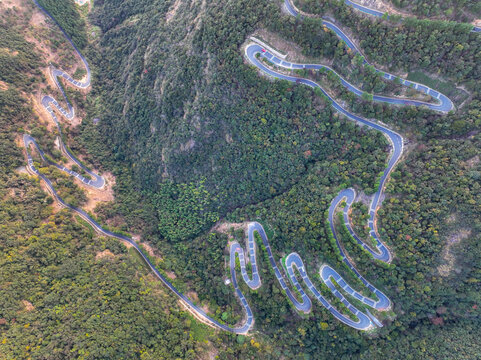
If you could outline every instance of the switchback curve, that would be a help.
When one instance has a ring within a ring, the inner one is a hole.
[[[344,0],[344,3],[349,6],[368,15],[380,18],[386,16],[389,18],[389,15],[376,9],[373,9],[355,2],[350,0]],[[285,0],[285,8],[291,15],[296,16],[300,14],[300,12],[292,2],[290,2],[294,0]],[[481,33],[481,27],[473,25],[471,32]]]
[[[79,166],[96,179],[94,180],[88,179],[73,171],[48,159],[38,145],[33,137],[28,134],[23,134],[23,140],[27,158],[27,167],[29,172],[41,178],[47,186],[48,190],[60,205],[73,211],[86,221],[100,234],[118,239],[131,245],[139,254],[160,281],[175,294],[188,310],[194,314],[201,321],[219,329],[239,334],[245,334],[252,326],[254,321],[252,312],[244,296],[240,293],[240,299],[246,315],[245,323],[237,327],[229,327],[205,313],[206,312],[197,306],[186,296],[176,289],[174,285],[164,276],[160,272],[150,260],[137,243],[130,238],[122,234],[116,233],[104,228],[85,211],[67,203],[59,196],[50,180],[35,167],[34,161],[30,152],[31,145],[35,147],[41,158],[45,161],[72,176],[76,177],[86,185],[101,189],[105,183],[103,178],[95,174],[88,169],[78,160],[73,156],[63,144],[61,137],[59,139],[61,146],[69,157]],[[91,75],[87,60],[84,57],[67,34],[53,17],[35,0],[32,1],[58,26],[75,51],[82,61],[87,72],[86,80],[82,81],[77,81],[65,72],[54,68],[50,68],[52,76],[58,88],[61,92],[67,105],[68,110],[66,110],[51,96],[46,96],[42,98],[42,104],[52,117],[57,126],[61,135],[61,130],[60,125],[54,111],[55,107],[67,120],[72,120],[75,115],[74,108],[70,103],[58,79],[61,77],[73,85],[80,88],[88,88],[90,84]]]

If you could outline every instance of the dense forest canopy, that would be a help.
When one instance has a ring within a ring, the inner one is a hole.
[[[334,77],[305,73],[324,86],[351,111],[383,122],[406,137],[405,154],[388,183],[376,226],[394,255],[393,264],[383,267],[364,252],[337,223],[345,249],[363,274],[394,301],[394,309],[382,317],[384,326],[369,337],[336,321],[326,309],[316,303],[311,313],[301,317],[283,293],[263,253],[258,256],[263,286],[254,292],[241,284],[255,315],[255,332],[246,337],[217,332],[200,324],[180,308],[173,295],[152,278],[137,255],[113,239],[99,237],[86,224],[66,210],[59,211],[36,179],[23,173],[24,160],[18,139],[24,131],[33,134],[54,160],[63,156],[55,150],[55,137],[33,112],[30,93],[40,97],[46,63],[39,55],[18,10],[1,8],[0,91],[0,151],[4,160],[0,172],[1,279],[0,288],[0,353],[8,358],[64,359],[69,358],[196,358],[213,354],[221,358],[313,359],[323,357],[374,359],[453,359],[470,359],[479,356],[481,241],[481,93],[478,85],[481,74],[481,35],[470,32],[471,26],[461,23],[414,19],[403,21],[368,18],[337,1],[294,1],[309,14],[331,16],[356,41],[365,56],[377,67],[428,81],[449,90],[456,100],[456,109],[445,116],[422,108],[389,106],[350,96]],[[133,0],[97,0],[87,18],[71,0],[53,1],[40,1],[88,58],[94,77],[91,92],[85,95],[66,88],[69,98],[84,117],[78,127],[67,127],[68,144],[91,165],[115,175],[115,202],[102,203],[94,210],[98,220],[143,237],[154,249],[155,263],[177,286],[228,325],[241,321],[242,311],[232,287],[225,284],[228,240],[245,241],[243,230],[212,230],[216,221],[237,223],[259,220],[266,228],[276,260],[295,250],[302,256],[310,276],[330,302],[337,299],[320,284],[318,269],[326,262],[355,284],[355,277],[343,268],[326,223],[325,211],[340,189],[352,186],[361,194],[353,212],[355,227],[366,238],[362,225],[376,181],[389,156],[390,144],[380,133],[356,125],[334,112],[328,101],[307,87],[266,78],[245,62],[242,45],[258,29],[277,34],[283,44],[296,44],[299,54],[319,63],[325,61],[365,91],[394,95],[398,88],[384,83],[315,18],[292,18],[281,11],[282,1],[252,0],[193,1]],[[82,206],[87,196],[68,179],[45,167],[69,201]],[[464,5],[476,15],[476,4],[451,2],[438,5],[450,20],[471,20],[445,13]],[[404,9],[420,13],[427,2],[403,2]],[[59,45],[41,33],[36,41]],[[25,14],[35,11],[30,3]]]
[[[70,37],[78,48],[83,49],[87,44],[86,24],[84,19],[80,15],[78,10],[75,5],[75,0],[69,0],[60,1],[52,0],[37,0],[38,4],[44,8]]]

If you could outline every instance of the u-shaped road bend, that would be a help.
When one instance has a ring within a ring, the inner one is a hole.
[[[297,277],[299,276],[309,293],[316,299],[337,319],[347,325],[359,330],[368,330],[382,326],[381,322],[372,315],[367,308],[360,310],[354,306],[341,294],[340,289],[366,306],[381,312],[391,308],[391,300],[366,280],[356,269],[344,252],[335,230],[333,216],[338,205],[345,201],[343,218],[351,236],[376,259],[387,262],[391,261],[391,254],[385,245],[380,241],[375,225],[376,210],[380,204],[383,187],[389,174],[401,156],[403,148],[403,139],[399,134],[380,124],[348,112],[316,83],[310,80],[282,74],[270,69],[257,59],[257,54],[279,66],[291,69],[332,69],[323,65],[309,64],[295,64],[277,58],[257,44],[252,44],[246,47],[247,58],[261,71],[274,77],[320,89],[329,99],[334,108],[349,119],[368,126],[385,134],[392,144],[393,150],[387,166],[380,180],[380,184],[371,204],[369,226],[371,230],[370,235],[377,241],[375,249],[368,246],[355,234],[349,222],[348,211],[355,198],[354,189],[345,189],[332,201],[328,214],[331,230],[343,261],[357,278],[367,287],[374,298],[366,296],[355,290],[329,265],[323,265],[319,271],[320,278],[338,299],[345,312],[350,312],[351,316],[346,315],[336,308],[323,296],[310,279],[300,256],[294,252],[287,256],[281,266],[283,273],[279,268],[273,254],[266,234],[262,226],[256,222],[249,223],[247,237],[247,253],[236,241],[230,245],[230,260],[229,265],[233,285],[245,314],[243,324],[236,326],[228,326],[207,314],[187,297],[176,289],[156,268],[134,240],[124,235],[112,232],[104,228],[83,210],[65,203],[56,191],[50,180],[36,169],[30,151],[30,145],[35,146],[41,158],[61,170],[80,179],[84,184],[97,188],[104,187],[104,179],[89,170],[61,143],[62,148],[70,158],[94,179],[88,179],[70,170],[47,159],[33,138],[26,133],[23,138],[26,151],[29,171],[41,178],[59,203],[75,212],[101,234],[119,239],[132,245],[141,256],[159,280],[173,292],[198,318],[216,328],[238,334],[246,334],[254,325],[254,316],[245,296],[240,289],[236,274],[236,257],[239,261],[242,278],[249,288],[254,290],[262,286],[257,261],[257,250],[260,246],[267,254],[270,265],[279,284],[297,311],[307,313],[312,310],[312,302]],[[51,96],[44,96],[42,103],[61,131],[55,109],[69,120],[73,119],[75,112],[59,82],[60,77],[74,86],[85,89],[90,86],[91,73],[87,62],[73,42],[52,16],[34,0],[35,4],[57,24],[84,64],[87,73],[85,81],[77,81],[60,69],[51,68],[51,73],[67,105],[67,111]],[[374,100],[393,104],[426,106],[436,111],[446,112],[453,108],[452,102],[445,96],[423,85],[403,80],[403,85],[412,86],[438,99],[437,105],[407,100],[375,96]],[[346,35],[331,22],[325,21],[325,25],[330,28],[354,50],[358,51]],[[362,92],[342,78],[343,86],[359,96]],[[386,79],[393,80],[395,75],[384,74]],[[260,236],[261,242],[257,244],[255,238],[255,232]],[[297,294],[290,290],[286,277]],[[245,265],[250,262],[250,276]],[[290,14],[297,15],[296,11],[291,7]],[[286,6],[289,10],[290,2],[286,0]]]

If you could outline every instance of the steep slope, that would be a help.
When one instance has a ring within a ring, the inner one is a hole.
[[[7,1],[0,3],[0,149],[1,156],[0,181],[0,353],[1,359],[145,358],[197,358],[207,352],[206,343],[209,331],[193,321],[186,311],[180,308],[174,298],[168,297],[159,283],[152,279],[140,260],[116,240],[100,237],[70,211],[60,209],[47,191],[43,183],[27,172],[25,155],[20,140],[23,133],[34,134],[50,155],[55,152],[51,131],[55,127],[44,123],[45,118],[34,103],[46,88],[47,59],[53,58],[69,70],[68,61],[73,54],[71,49],[66,50],[58,29],[45,20],[45,16],[29,1]],[[70,178],[67,191],[76,186]],[[46,165],[41,171],[49,171]],[[167,331],[169,336],[160,336]]]
[[[343,122],[330,124],[331,109],[307,89],[280,82],[268,82],[259,77],[244,64],[239,49],[250,33],[270,19],[280,23],[279,7],[271,1],[202,1],[165,2],[161,1],[112,2],[97,3],[93,20],[104,31],[100,43],[102,54],[96,65],[101,70],[97,75],[105,106],[96,109],[96,114],[102,118],[98,129],[107,143],[106,162],[111,155],[129,164],[140,189],[163,192],[158,183],[169,180],[179,183],[197,183],[203,179],[207,191],[216,199],[209,210],[223,214],[229,209],[266,199],[284,191],[294,184],[307,169],[308,164],[318,159],[333,156],[347,146],[346,138],[358,138],[363,132]],[[376,134],[372,140],[362,139],[363,152],[375,156],[382,156],[378,145],[383,140]],[[368,167],[369,159],[348,151],[346,160],[357,159]],[[369,177],[360,174],[356,181],[370,183]],[[318,36],[331,40],[333,35],[320,32]],[[351,134],[345,138],[339,133]]]
[[[163,254],[156,264],[176,279],[176,284],[230,325],[240,320],[239,302],[225,281],[224,254],[227,238],[216,230],[196,236],[232,207],[253,203],[228,214],[229,220],[239,222],[258,218],[267,223],[276,260],[293,250],[300,252],[309,269],[317,269],[320,262],[341,268],[335,245],[330,243],[323,215],[334,195],[348,184],[365,190],[371,187],[387,156],[386,142],[379,135],[354,126],[332,113],[325,99],[298,85],[265,80],[242,61],[242,42],[253,29],[278,19],[279,8],[266,3],[234,2],[213,3],[176,1],[169,3],[101,2],[95,20],[104,30],[99,44],[88,52],[96,67],[96,93],[88,97],[89,117],[82,124],[83,142],[120,176],[118,190],[120,202],[103,207],[107,218],[118,210],[130,220],[145,215],[154,218],[150,204],[156,208],[160,237],[153,237]],[[472,96],[463,110],[443,117],[424,110],[381,107],[368,102],[346,101],[360,113],[386,121],[408,133],[410,153],[388,183],[387,200],[379,212],[380,231],[395,254],[394,266],[381,268],[345,236],[343,245],[361,270],[392,298],[397,307],[383,319],[386,326],[372,339],[344,328],[321,305],[303,318],[293,310],[268,268],[266,259],[259,258],[263,287],[253,293],[243,288],[255,313],[257,331],[249,344],[239,335],[235,349],[227,349],[220,358],[253,358],[261,344],[264,358],[318,357],[320,350],[331,356],[357,357],[369,348],[369,355],[381,353],[384,359],[394,355],[384,352],[384,343],[411,344],[413,327],[427,339],[436,336],[437,326],[449,325],[443,336],[470,334],[478,326],[479,276],[479,154],[480,94],[468,86]],[[59,275],[65,287],[76,294],[76,281],[89,284],[83,287],[92,293],[104,277],[84,279],[84,269],[98,268],[91,262],[119,254],[120,268],[101,265],[107,280],[128,274],[135,278],[138,264],[123,254],[123,250],[110,241],[81,253],[74,265],[62,256],[70,247],[82,247],[92,236],[80,226],[49,228],[51,222],[73,222],[64,212],[57,217],[37,216],[32,232],[43,240],[31,237],[14,242],[4,241],[10,249],[27,242],[31,249],[14,258],[24,258],[50,275]],[[174,356],[192,357],[196,344],[190,338],[191,321],[176,322],[177,312],[158,304],[158,299],[134,284],[118,290],[122,296],[101,294],[88,298],[96,305],[114,296],[112,317],[104,318],[109,328],[130,322],[130,310],[137,314],[140,347],[153,357]],[[351,62],[350,53],[316,22],[282,19],[288,26],[273,25],[288,38],[309,39],[302,45],[313,53],[323,50],[340,61]],[[138,349],[122,326],[117,329],[123,347],[116,350],[105,333],[88,342],[81,337],[84,330],[99,330],[81,306],[69,298],[64,334],[71,332],[69,311],[82,312],[81,332],[74,332],[75,339],[89,344],[81,349],[100,348],[99,356],[123,355]],[[457,255],[455,272],[436,274],[442,250]],[[419,357],[424,345],[420,340],[398,354]],[[31,348],[21,336],[11,354],[22,355]],[[11,218],[22,209],[12,206],[12,192],[5,197]],[[231,344],[234,338],[216,333],[210,340]],[[10,264],[6,270],[20,279],[26,275]],[[464,341],[452,341],[442,349],[447,353]],[[22,326],[10,326],[9,337],[16,337]],[[443,250],[447,237],[461,243]],[[469,82],[476,72],[474,66],[462,76]],[[25,293],[17,292],[4,298],[19,300]],[[142,215],[134,202],[148,203]],[[16,309],[9,303],[9,327]],[[141,311],[144,303],[159,317]],[[57,248],[63,250],[53,260],[49,253]],[[38,192],[39,202],[52,200]],[[240,242],[245,234],[230,232]],[[174,315],[174,319],[161,316],[162,310]],[[474,38],[463,33],[466,41],[476,44]],[[123,199],[141,191],[145,196]],[[71,348],[59,346],[62,356]],[[100,117],[99,126],[89,120]],[[465,236],[457,237],[460,225]],[[434,357],[442,355],[429,347]],[[36,337],[45,334],[35,328]],[[65,277],[75,278],[73,286]],[[140,291],[132,296],[131,287]],[[32,306],[22,302],[28,312]],[[65,239],[65,247],[56,240]],[[37,211],[51,211],[48,206]],[[49,226],[36,225],[47,221]]]

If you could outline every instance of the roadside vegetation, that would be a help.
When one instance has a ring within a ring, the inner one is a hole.
[[[60,1],[54,0],[37,0],[40,5],[51,14],[51,15],[55,20],[65,31],[79,49],[84,49],[87,45],[87,40],[86,25],[79,12],[76,7],[74,0],[64,0]]]
[[[393,5],[403,10],[421,17],[436,18],[442,18],[450,20],[456,20],[464,22],[470,22],[481,17],[481,3],[476,0],[461,0],[463,1],[454,0],[392,0]]]
[[[444,77],[449,84],[465,86],[471,96],[463,108],[443,116],[423,109],[391,107],[357,99],[344,99],[354,112],[385,122],[408,139],[406,156],[392,174],[378,218],[379,233],[395,255],[392,266],[381,267],[346,237],[345,243],[360,272],[394,301],[393,313],[384,318],[385,326],[370,337],[346,327],[315,301],[311,314],[301,317],[293,310],[260,250],[258,258],[262,287],[253,292],[240,284],[254,312],[256,332],[251,337],[215,332],[199,324],[181,309],[172,295],[149,275],[143,264],[116,240],[100,238],[65,210],[57,211],[36,180],[22,173],[25,161],[16,141],[24,131],[36,132],[40,144],[53,159],[62,158],[53,145],[54,135],[35,120],[29,100],[23,96],[44,81],[39,72],[41,59],[6,16],[2,16],[0,30],[9,50],[0,49],[0,151],[3,161],[0,170],[0,279],[9,279],[0,284],[0,353],[8,358],[195,358],[208,352],[222,359],[287,359],[328,357],[377,359],[422,358],[451,359],[454,352],[465,360],[480,352],[474,335],[480,324],[481,240],[481,161],[481,94],[479,90],[481,37],[460,24],[416,20],[400,23],[364,18],[338,2],[304,2],[306,12],[331,14],[355,35],[368,60],[399,73],[426,72]],[[348,278],[331,239],[325,212],[340,189],[352,186],[359,192],[372,189],[389,156],[388,142],[379,134],[349,122],[333,112],[326,100],[304,86],[264,78],[244,62],[239,46],[258,28],[265,28],[299,45],[308,56],[328,58],[335,67],[356,66],[347,50],[331,32],[324,31],[316,19],[295,19],[281,14],[278,4],[267,0],[235,0],[182,3],[176,8],[174,0],[97,1],[89,20],[101,29],[97,45],[82,45],[82,26],[71,11],[71,0],[52,3],[64,28],[81,36],[73,41],[84,49],[94,72],[93,86],[84,103],[86,115],[82,124],[70,131],[73,150],[85,149],[89,161],[115,174],[116,202],[100,205],[96,210],[100,222],[119,224],[122,230],[141,235],[160,251],[162,270],[197,296],[199,302],[226,322],[239,321],[243,313],[231,285],[225,285],[227,236],[211,230],[217,220],[235,222],[259,220],[268,225],[271,245],[276,261],[295,250],[302,256],[310,277],[329,300],[332,294],[318,283],[320,265],[328,263]],[[470,235],[450,248],[456,259],[448,276],[437,272],[450,232],[469,228]],[[356,77],[368,93],[383,85],[366,69],[360,69]],[[354,209],[356,227],[365,215],[366,207]],[[242,232],[232,234],[243,245]]]

